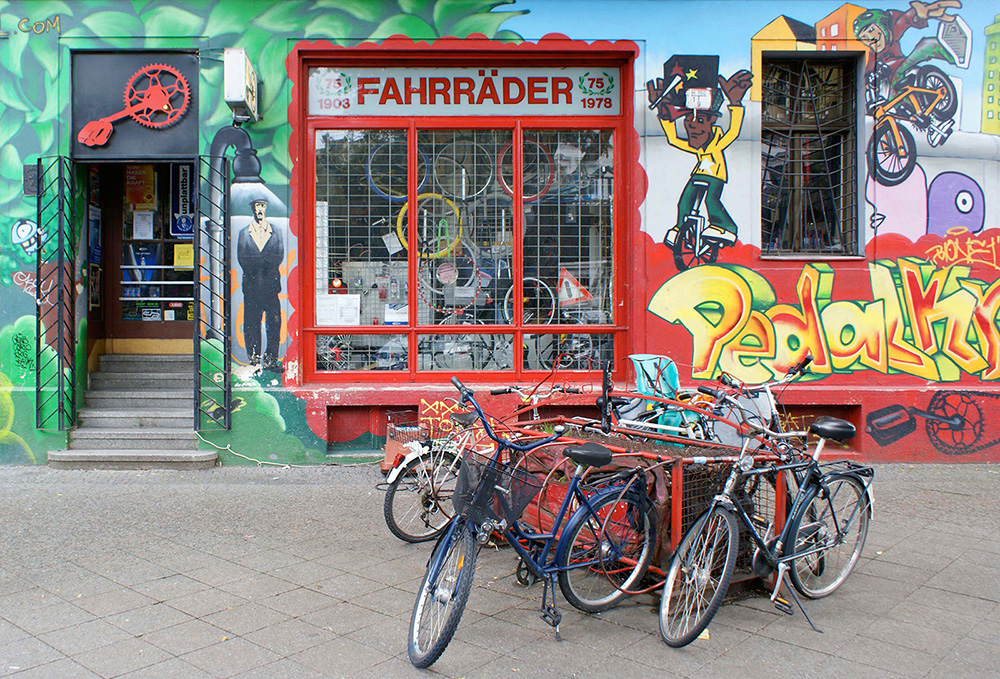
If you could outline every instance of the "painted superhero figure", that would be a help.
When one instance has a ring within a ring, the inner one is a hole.
[[[747,70],[741,70],[728,79],[718,76],[719,87],[713,90],[711,107],[705,110],[691,110],[684,115],[683,124],[688,139],[679,138],[675,123],[664,106],[658,107],[658,116],[669,145],[696,156],[696,163],[678,201],[677,220],[664,237],[665,246],[673,247],[682,224],[697,203],[698,184],[705,185],[704,205],[709,219],[709,226],[705,228],[703,235],[724,245],[733,244],[737,239],[737,226],[722,203],[721,196],[728,177],[724,150],[738,138],[744,117],[743,98],[752,83],[752,74]],[[730,123],[727,131],[717,125],[724,94],[729,103]],[[650,102],[659,100],[666,85],[661,78],[647,85]]]
[[[947,14],[946,9],[962,7],[960,0],[940,0],[930,3],[910,1],[910,8],[905,11],[875,9],[866,11],[855,19],[853,26],[856,37],[871,49],[866,71],[887,79],[892,92],[896,92],[901,86],[901,82],[914,66],[933,59],[942,60],[950,64],[956,64],[955,55],[944,46],[937,37],[923,37],[909,53],[904,55],[900,43],[903,34],[911,28],[923,29],[927,27],[930,18],[947,23],[955,21],[958,15]]]
[[[253,215],[250,224],[239,231],[237,247],[237,259],[243,271],[244,316],[243,329],[247,351],[251,364],[259,363],[262,370],[274,370],[278,368],[278,351],[280,342],[281,312],[279,297],[281,288],[280,267],[284,259],[284,248],[281,234],[275,231],[266,218],[267,200],[257,199],[250,202]],[[266,345],[261,355],[262,319],[266,340]]]

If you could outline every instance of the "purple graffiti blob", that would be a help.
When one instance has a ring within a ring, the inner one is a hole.
[[[927,234],[946,236],[950,229],[961,227],[973,233],[980,231],[984,226],[985,214],[985,200],[983,190],[975,180],[965,174],[957,172],[944,172],[935,177],[928,190],[927,213]]]

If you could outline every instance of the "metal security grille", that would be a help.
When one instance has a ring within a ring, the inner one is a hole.
[[[36,208],[37,240],[36,263],[36,337],[35,358],[36,380],[36,425],[37,429],[66,431],[75,427],[77,412],[77,389],[75,363],[76,339],[76,295],[74,273],[78,245],[77,236],[81,223],[81,197],[77,195],[76,168],[71,160],[61,157],[39,159],[37,163],[38,189]]]
[[[613,337],[599,326],[613,325],[613,136],[610,130],[525,130],[517,146],[513,129],[419,129],[413,139],[407,130],[325,130],[315,132],[316,246],[315,259],[316,325],[330,332],[315,335],[317,371],[369,370],[430,371],[533,370],[595,370],[613,355]],[[414,317],[419,331],[400,335],[394,325],[412,329]],[[415,201],[407,193],[416,187]]]
[[[858,252],[857,215],[857,159],[856,62],[852,59],[765,59],[763,65],[762,116],[762,250],[766,254],[784,253],[850,255]]]
[[[230,161],[224,157],[200,157],[198,163],[199,187],[197,234],[194,240],[195,249],[194,320],[195,395],[194,412],[196,429],[229,429],[231,425],[232,374],[232,350],[230,223]]]

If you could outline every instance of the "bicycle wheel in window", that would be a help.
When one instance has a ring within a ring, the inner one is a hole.
[[[659,626],[661,637],[666,644],[673,647],[683,647],[695,640],[708,626],[723,601],[735,567],[738,547],[738,530],[737,521],[732,511],[714,506],[698,519],[682,540],[671,561],[662,595],[659,613]]]
[[[525,140],[523,147],[522,187],[520,191],[524,202],[532,202],[539,199],[548,192],[552,185],[554,177],[554,167],[551,156],[544,146],[532,140]],[[514,175],[514,159],[513,146],[509,143],[501,151],[497,160],[497,173],[503,190],[510,196],[515,196]]]
[[[418,195],[415,213],[415,230],[418,256],[428,258],[441,258],[450,253],[458,243],[462,235],[462,220],[458,208],[453,201],[437,193],[424,193]],[[406,202],[397,215],[396,224],[397,235],[404,248],[409,248],[407,233],[409,223],[407,219],[410,203]]]
[[[829,595],[843,583],[855,567],[864,545],[868,530],[871,510],[864,484],[854,476],[837,476],[826,480],[827,491],[816,490],[793,519],[791,548],[795,553],[814,552],[793,560],[789,573],[793,586],[807,598],[820,598]]]
[[[478,546],[471,528],[462,519],[446,533],[435,549],[420,587],[411,617],[409,629],[408,656],[413,665],[420,668],[429,667],[438,659],[450,642],[458,625],[467,602],[473,579]]]
[[[376,147],[369,156],[366,170],[369,187],[379,196],[393,202],[400,202],[407,199],[408,177],[407,169],[408,157],[407,145],[404,140],[393,142],[385,142]],[[418,150],[417,161],[417,191],[421,191],[427,180],[427,162],[423,153]]]
[[[459,464],[455,455],[449,452],[443,452],[437,455],[429,455],[411,460],[388,487],[384,501],[384,517],[388,528],[398,538],[407,542],[416,543],[434,539],[440,535],[454,514],[452,499],[456,483]]]
[[[457,140],[444,145],[433,160],[433,176],[438,189],[447,197],[464,201],[473,199],[485,193],[491,187],[495,174],[493,158],[483,146],[470,140]]]
[[[651,562],[656,540],[656,517],[652,502],[637,492],[629,492],[622,496],[619,488],[591,500],[594,512],[590,513],[585,507],[578,510],[567,526],[555,561],[562,569],[558,576],[560,587],[567,601],[576,608],[588,612],[598,612],[606,610],[619,603],[637,589]]]
[[[537,347],[537,356],[542,368],[550,370],[554,367],[563,370],[568,370],[572,369],[581,370],[593,369],[597,363],[592,336],[585,334],[536,335]]]
[[[523,280],[522,295],[523,323],[546,324],[552,322],[556,309],[556,298],[549,286],[537,278],[529,277]],[[507,323],[513,323],[514,315],[514,289],[513,284],[505,294],[503,302],[503,316]]]

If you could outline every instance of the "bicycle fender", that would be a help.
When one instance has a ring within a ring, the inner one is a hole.
[[[588,515],[587,507],[581,506],[576,510],[566,522],[559,540],[556,546],[554,557],[554,562],[558,563],[564,553],[569,547],[567,536],[571,534],[576,524],[586,519]],[[611,487],[606,489],[599,490],[586,498],[592,505],[609,496],[617,496],[621,494],[621,487]],[[652,514],[654,525],[654,532],[659,529],[655,524],[658,518],[657,514],[654,510]],[[646,498],[650,507],[655,508],[652,501],[648,500],[648,496],[644,495],[640,496]]]
[[[429,449],[417,442],[411,442],[406,444],[410,451],[400,462],[400,463],[392,468],[387,475],[386,483],[392,484],[404,468],[413,460],[424,455],[429,454]]]
[[[872,490],[874,471],[871,467],[863,467],[859,470],[849,470],[829,472],[822,475],[818,482],[820,488],[825,488],[825,483],[831,480],[841,478],[852,477],[856,480],[861,483],[864,488],[868,503],[869,520],[874,518],[874,498]]]

